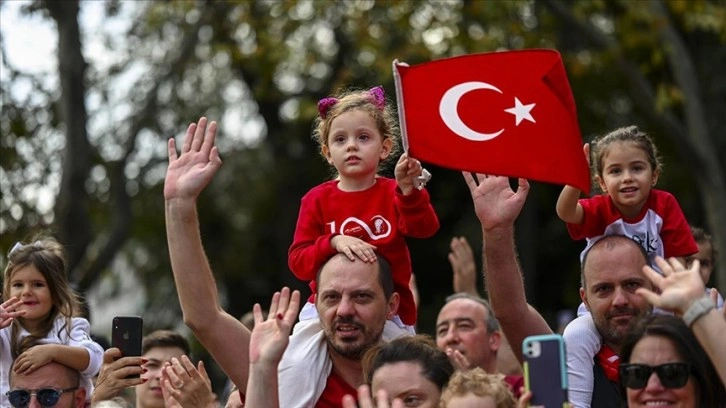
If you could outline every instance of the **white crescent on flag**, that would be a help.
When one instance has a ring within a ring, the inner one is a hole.
[[[439,107],[439,112],[443,121],[453,132],[466,139],[474,141],[487,141],[495,138],[505,131],[503,128],[496,132],[492,133],[484,133],[473,130],[464,123],[459,116],[457,111],[459,99],[465,94],[473,90],[480,89],[486,89],[495,91],[502,94],[502,91],[490,84],[483,82],[465,82],[452,87],[443,95]]]

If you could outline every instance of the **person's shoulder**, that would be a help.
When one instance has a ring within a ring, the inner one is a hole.
[[[303,197],[303,199],[315,198],[319,196],[327,194],[331,191],[337,190],[337,180],[328,180],[310,189]]]
[[[652,189],[650,194],[650,198],[654,200],[661,201],[669,202],[670,201],[676,201],[676,199],[674,195],[668,191],[664,190],[654,189]]]

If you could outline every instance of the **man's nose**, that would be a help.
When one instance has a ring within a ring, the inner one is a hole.
[[[355,310],[353,302],[350,298],[344,296],[340,301],[337,308],[337,314],[340,316],[350,316],[355,314]]]
[[[443,339],[446,344],[450,344],[454,343],[455,344],[459,342],[458,333],[458,332],[455,328],[451,327],[446,332]]]
[[[36,395],[32,395],[29,403],[28,408],[43,408],[41,404],[39,402]]]
[[[627,305],[629,302],[628,294],[621,288],[617,287],[614,291],[613,296],[613,300],[612,304],[620,306]]]

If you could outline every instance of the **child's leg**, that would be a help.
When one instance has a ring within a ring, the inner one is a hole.
[[[601,339],[590,314],[586,314],[577,318],[568,324],[564,331],[563,336],[566,344],[569,394],[570,402],[577,408],[591,406],[594,381],[593,367],[595,357],[601,347]]]
[[[316,309],[314,303],[308,302],[303,306],[299,314],[299,320],[302,321],[313,319],[319,317]]]
[[[389,321],[395,323],[396,327],[402,330],[401,334],[407,334],[414,335],[416,334],[414,326],[407,325],[403,323],[399,316],[400,315],[395,314]],[[392,338],[386,337],[385,331],[384,333],[384,338],[387,340],[391,340]],[[393,338],[397,337],[399,336],[396,336]]]

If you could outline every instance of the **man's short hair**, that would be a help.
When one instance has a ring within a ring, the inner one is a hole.
[[[188,356],[190,355],[190,346],[187,340],[180,334],[174,331],[168,330],[157,330],[144,337],[142,341],[142,354],[146,354],[150,350],[154,348],[171,347],[175,347],[183,350],[184,354]]]
[[[594,248],[606,245],[610,248],[614,248],[620,242],[629,242],[638,248],[646,263],[646,265],[651,266],[648,255],[643,246],[633,239],[624,235],[616,234],[610,234],[608,235],[604,235],[594,239],[592,243],[589,243],[582,257],[581,268],[581,286],[584,290],[586,288],[585,269],[588,257]]]
[[[377,264],[378,277],[379,283],[383,290],[385,299],[390,299],[394,291],[394,285],[390,263],[382,256],[379,253],[375,252],[377,260],[376,264]],[[335,256],[340,254],[336,254],[329,258],[318,270],[315,281],[320,282],[320,274],[327,263]]]
[[[445,304],[447,304],[454,300],[459,299],[468,299],[483,305],[487,312],[487,316],[485,322],[486,328],[489,333],[495,332],[500,330],[500,326],[498,321],[492,309],[490,303],[486,299],[464,292],[460,292],[447,296],[445,300]]]

